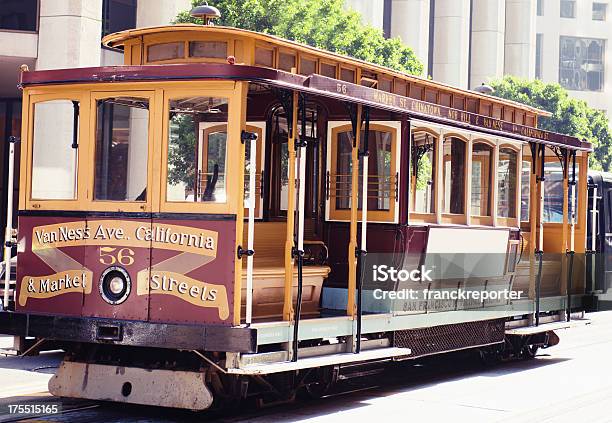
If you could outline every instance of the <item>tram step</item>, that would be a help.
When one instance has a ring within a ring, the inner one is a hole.
[[[591,323],[591,319],[576,319],[569,322],[565,321],[560,321],[549,323],[541,324],[537,326],[528,326],[509,329],[505,331],[506,335],[515,335],[522,336],[535,334],[545,332],[564,329],[587,325]]]
[[[343,353],[299,359],[295,362],[288,361],[282,362],[259,364],[252,364],[237,368],[228,369],[227,372],[231,374],[242,374],[246,375],[267,374],[298,370],[300,369],[320,367],[332,365],[375,360],[386,359],[410,355],[412,351],[408,348],[402,348],[390,347],[363,351],[357,354],[353,353]]]

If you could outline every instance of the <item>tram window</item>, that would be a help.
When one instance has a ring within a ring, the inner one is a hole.
[[[342,68],[341,67],[340,74],[340,80],[352,83],[355,83],[355,71],[350,69]]]
[[[284,70],[289,72],[294,68],[296,67],[296,56],[293,54],[285,53],[281,52],[280,54],[279,52],[279,69]]]
[[[183,58],[185,54],[184,49],[184,42],[173,42],[171,43],[164,43],[156,44],[148,46],[147,51],[147,61],[152,62],[175,59],[179,58]]]
[[[516,218],[516,200],[518,152],[512,149],[503,147],[499,149],[498,173],[498,216],[503,217]]]
[[[300,57],[300,74],[304,75],[308,75],[315,74],[316,72],[316,64],[317,64],[316,60],[314,60],[308,59],[304,57]]]
[[[559,161],[556,157],[550,157],[551,151],[547,149],[547,161],[545,165],[544,200],[543,217],[543,222],[554,223],[563,223],[563,174],[561,165]],[[571,186],[568,186],[568,221],[571,210]],[[579,162],[576,165],[576,181],[579,182]],[[578,190],[576,190],[576,198],[574,204],[574,210],[576,210],[577,204]],[[571,166],[570,166],[568,178],[571,180]]]
[[[375,128],[371,125],[369,135],[368,190],[368,210],[373,212],[380,211],[391,211],[391,205],[395,200],[395,186],[396,182],[395,167],[395,137],[394,132],[380,128]],[[338,133],[336,141],[335,162],[332,163],[333,185],[331,196],[335,198],[335,210],[349,210],[351,206],[352,149],[353,137],[351,129]],[[358,208],[360,209],[362,205],[361,191],[362,169],[360,168],[358,195],[359,201]],[[361,142],[365,139],[365,131],[361,132]]]
[[[491,189],[493,154],[493,147],[488,144],[480,142],[474,142],[472,150],[472,165],[471,188],[471,213],[476,216],[491,216]]]
[[[220,41],[189,41],[189,56],[192,57],[215,58],[223,59],[227,58],[227,43]]]
[[[434,188],[435,180],[435,158],[436,138],[427,133],[422,132],[418,132],[413,135],[412,164],[413,162],[412,173],[412,196],[411,211],[417,213],[433,213],[435,210],[435,192]]]
[[[522,162],[521,179],[521,221],[529,221],[529,217],[530,191],[530,179],[532,171],[532,165],[530,156],[523,156]]]
[[[269,67],[273,67],[274,50],[266,48],[257,47],[255,50],[255,64]]]
[[[443,181],[444,185],[443,194],[443,213],[463,214],[465,209],[464,205],[465,193],[465,172],[466,150],[466,143],[461,139],[454,137],[445,138],[443,145],[444,170]]]
[[[225,177],[227,170],[226,150],[228,100],[224,98],[202,97],[172,99],[169,104],[170,115],[169,119],[167,173],[167,201],[176,202],[203,202],[226,203],[226,184]]]
[[[127,201],[146,201],[147,193],[148,158],[149,104],[148,99],[128,97],[114,97],[97,101],[97,111],[95,164],[94,200]]]
[[[79,102],[68,100],[54,100],[37,103],[34,106],[33,149],[32,158],[32,177],[31,198],[37,200],[71,200],[76,198],[78,149],[72,147],[79,144],[78,132],[79,122],[78,118]]]
[[[320,65],[320,74],[324,76],[332,78],[336,78],[336,66],[328,63],[321,62]]]
[[[550,157],[549,154],[554,154],[547,148],[546,150],[547,160],[545,164],[544,175],[545,173],[544,193],[543,221],[551,223],[563,223],[563,173],[561,164],[555,156]]]

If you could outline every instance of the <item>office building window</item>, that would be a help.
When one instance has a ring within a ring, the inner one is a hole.
[[[544,0],[537,0],[537,16],[544,16]]]
[[[136,16],[137,0],[103,0],[102,19],[102,36],[124,30],[136,28]]]
[[[38,11],[38,0],[0,0],[0,30],[34,31],[37,31]]]
[[[543,49],[543,34],[536,34],[536,52],[535,75],[535,79],[542,79]]]
[[[607,8],[607,4],[603,3],[593,3],[592,8],[593,16],[592,14],[592,19],[598,21],[604,21],[606,20]]]
[[[575,18],[576,16],[576,1],[574,0],[561,0],[560,3],[560,17],[565,18]]]
[[[563,87],[571,90],[586,91],[602,91],[604,83],[604,63],[605,40],[562,36],[560,36],[560,45],[559,82]]]

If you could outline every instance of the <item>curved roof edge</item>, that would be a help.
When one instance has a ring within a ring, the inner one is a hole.
[[[102,40],[103,45],[110,48],[117,48],[122,46],[127,40],[149,34],[183,31],[206,32],[213,32],[254,36],[263,41],[276,43],[285,47],[292,47],[313,54],[323,55],[350,63],[369,67],[393,76],[411,79],[428,86],[443,87],[448,90],[479,99],[491,100],[533,113],[539,116],[546,117],[553,116],[550,112],[514,101],[482,94],[475,91],[460,88],[444,83],[394,70],[389,68],[340,54],[321,49],[305,44],[268,34],[232,27],[199,25],[195,24],[177,24],[171,25],[146,27],[122,31],[105,36]]]

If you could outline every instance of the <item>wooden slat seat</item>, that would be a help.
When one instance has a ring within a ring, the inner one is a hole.
[[[254,248],[255,253],[253,262],[254,266],[253,275],[253,318],[259,319],[280,318],[282,314],[284,294],[284,282],[285,274],[284,257],[286,226],[286,222],[255,222]],[[307,265],[303,267],[302,317],[316,317],[319,313],[319,301],[323,282],[327,277],[330,271],[329,266],[315,265]],[[242,316],[245,312],[246,286],[246,260],[243,260],[242,279]],[[297,296],[297,267],[294,266],[293,295],[294,301]],[[243,245],[247,245],[247,228],[245,224]]]

